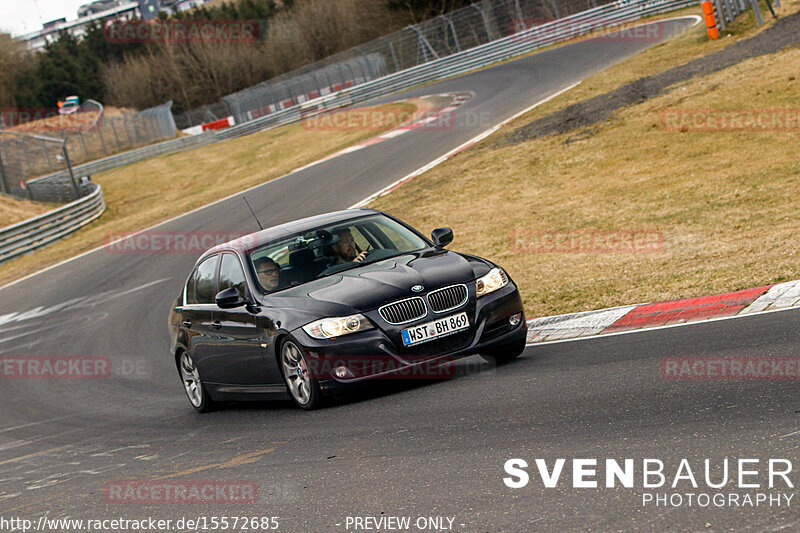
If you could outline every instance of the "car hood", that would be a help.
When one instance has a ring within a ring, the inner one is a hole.
[[[274,305],[278,305],[322,313],[327,315],[356,311],[368,311],[390,302],[417,294],[410,289],[418,284],[424,287],[420,294],[448,285],[471,282],[491,268],[483,260],[449,251],[429,250],[399,256],[347,270],[300,286],[282,291],[270,297]]]

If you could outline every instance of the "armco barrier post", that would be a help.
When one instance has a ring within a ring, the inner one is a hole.
[[[524,20],[524,16],[520,5],[519,0],[515,0],[515,6],[516,14],[517,18],[521,21]]]
[[[763,24],[763,19],[758,1],[759,0],[751,0],[751,3],[753,7],[756,17],[758,26],[764,25]]]
[[[101,127],[96,130],[102,149],[102,154],[106,154],[110,152],[107,150],[105,141],[102,134],[102,127]]]
[[[2,156],[0,156],[0,192],[7,194],[10,187],[7,180],[7,175],[5,171],[5,168],[3,163]]]
[[[117,131],[116,126],[117,117],[113,117],[110,121],[112,130],[116,144],[117,148],[117,150],[121,150],[121,145]]]
[[[558,7],[557,2],[556,0],[552,0],[552,2],[555,18],[557,19],[561,18],[560,15]]]
[[[71,180],[73,190],[75,194],[75,199],[80,198],[80,191],[76,180],[74,174],[72,166],[70,161],[65,138],[62,148],[63,155],[68,169]]]
[[[86,141],[85,136],[83,133],[79,133],[81,134],[78,134],[79,140],[84,152],[86,160],[91,160],[91,156],[90,156]]]
[[[731,22],[740,14],[737,3],[733,0],[725,0],[725,4],[726,12],[727,16],[725,18],[726,22]]]
[[[491,30],[489,21],[486,14],[482,8],[477,3],[471,5],[479,12],[484,24],[485,29],[487,37],[487,42],[491,42],[495,39]]]

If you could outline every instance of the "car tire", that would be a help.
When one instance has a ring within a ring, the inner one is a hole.
[[[178,368],[181,379],[184,385],[184,389],[191,404],[198,412],[205,413],[213,410],[215,405],[204,385],[200,376],[199,370],[196,366],[191,356],[188,352],[182,352],[178,358]]]
[[[324,398],[318,380],[311,377],[305,357],[305,352],[300,344],[291,337],[287,337],[281,342],[279,350],[279,364],[289,396],[298,407],[305,410],[311,410],[322,407]]]
[[[496,348],[481,355],[487,362],[496,364],[498,366],[506,364],[516,359],[524,352],[526,345],[526,339],[525,339]]]

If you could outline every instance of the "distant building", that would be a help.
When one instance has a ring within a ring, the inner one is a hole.
[[[181,11],[185,11],[204,4],[207,0],[98,0],[81,6],[78,11],[78,19],[69,21],[62,18],[46,23],[41,30],[22,35],[18,38],[26,42],[28,48],[34,51],[42,51],[46,44],[57,39],[60,31],[67,31],[79,38],[84,35],[88,24],[93,21],[103,21],[115,19],[129,19],[136,17],[145,20],[149,20],[155,18],[160,10],[170,14]]]
[[[54,28],[63,23],[67,23],[65,18],[60,18],[52,21],[47,22],[43,24],[43,29],[46,29],[45,30]]]
[[[186,11],[202,5],[211,0],[160,0],[161,10],[169,14],[172,14],[178,12]]]
[[[42,51],[47,43],[57,40],[60,31],[67,31],[79,38],[84,35],[88,24],[93,21],[102,21],[112,19],[129,19],[138,15],[138,3],[127,0],[102,0],[94,3],[81,6],[78,12],[86,14],[76,20],[68,21],[61,19],[45,24],[41,30],[22,35],[18,37],[27,44],[28,48],[34,51]],[[108,5],[113,3],[115,5],[106,10],[90,13],[93,9],[100,8],[97,4]]]
[[[116,8],[120,7],[124,2],[121,0],[98,0],[91,3],[80,6],[78,10],[78,19],[83,18]]]

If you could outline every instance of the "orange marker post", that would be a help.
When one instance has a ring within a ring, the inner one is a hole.
[[[714,6],[712,0],[706,0],[701,3],[702,10],[703,12],[709,39],[715,40],[720,36],[717,28],[717,23],[714,11]]]

